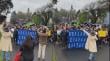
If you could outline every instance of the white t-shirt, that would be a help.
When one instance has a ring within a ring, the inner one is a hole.
[[[57,35],[60,35],[62,31],[62,29],[58,29],[60,30],[57,30]]]
[[[11,28],[11,32],[14,33],[14,28]]]

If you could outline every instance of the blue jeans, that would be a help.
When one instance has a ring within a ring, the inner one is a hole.
[[[92,51],[89,55],[89,58],[88,58],[90,61],[95,60],[96,54],[97,53],[92,53]]]
[[[10,61],[10,52],[8,52],[2,51],[2,55],[3,59],[6,59],[6,61]]]

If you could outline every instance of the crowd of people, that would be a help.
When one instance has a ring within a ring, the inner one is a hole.
[[[11,47],[13,47],[12,43],[13,41],[16,46],[17,40],[16,42],[17,34],[17,30],[20,29],[34,30],[35,31],[38,33],[38,39],[35,40],[38,41],[38,47],[39,45],[38,52],[38,60],[41,61],[39,60],[45,61],[45,54],[46,48],[49,42],[53,43],[54,45],[57,44],[61,44],[63,48],[66,48],[67,46],[67,40],[68,30],[72,30],[76,29],[84,31],[88,36],[88,39],[87,40],[85,49],[87,49],[90,53],[89,57],[89,61],[93,60],[95,56],[95,55],[98,51],[97,47],[98,48],[99,48],[103,45],[101,44],[109,44],[110,38],[110,31],[107,27],[103,26],[86,24],[82,24],[79,26],[71,26],[67,24],[62,24],[56,25],[52,28],[46,27],[48,26],[41,25],[39,26],[33,25],[29,27],[16,25],[13,27],[9,28],[6,26],[5,26],[3,21],[0,21],[0,31],[2,34],[2,35],[0,43],[0,51],[2,51],[2,54],[3,60],[8,61],[12,60],[9,58],[11,58],[10,56],[14,49]],[[31,35],[27,35],[26,39],[22,46],[21,45],[19,49],[18,49],[20,59],[20,61],[33,61],[34,59],[34,48],[36,45],[36,43],[32,41],[32,37]],[[15,60],[19,57],[15,56]]]

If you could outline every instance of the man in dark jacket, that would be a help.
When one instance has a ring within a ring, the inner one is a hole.
[[[109,48],[110,46],[110,29],[109,27],[108,34],[108,39],[107,40],[109,44]]]
[[[16,44],[17,44],[18,33],[18,29],[15,29],[13,33],[13,43]]]
[[[66,48],[67,44],[67,31],[65,27],[64,27],[62,32],[61,33],[61,39],[63,47]]]
[[[27,37],[23,45],[21,46],[20,50],[22,53],[21,52],[22,57],[21,55],[21,61],[33,61],[34,57],[34,49],[35,43],[33,41],[31,36],[27,36]]]

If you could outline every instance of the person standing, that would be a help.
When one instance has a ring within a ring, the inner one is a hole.
[[[98,40],[97,36],[96,36],[94,31],[91,31],[89,34],[87,31],[83,30],[88,36],[87,41],[85,47],[85,49],[89,51],[90,53],[88,60],[90,61],[95,60],[95,55],[97,52],[97,46],[96,41]]]
[[[38,54],[38,60],[41,61],[39,60],[45,61],[45,52],[48,40],[47,41],[48,37],[48,28],[46,26],[42,26],[39,30],[38,28],[39,41],[39,45]]]
[[[67,34],[67,28],[65,27],[63,27],[63,29],[61,33],[61,35],[62,47],[65,48],[67,47],[67,36],[68,32]]]
[[[35,43],[33,41],[31,36],[29,34],[26,38],[26,39],[23,45],[22,45],[20,49],[21,53],[21,61],[33,61],[34,59],[34,51]]]
[[[101,48],[104,42],[106,44],[107,41],[106,40],[108,33],[107,29],[103,27],[99,29],[98,32],[98,39],[99,37],[98,44],[100,48]]]
[[[0,31],[2,35],[0,42],[0,51],[2,51],[2,53],[3,61],[10,61],[10,56],[11,54],[10,53],[12,52],[12,48],[11,37],[11,33],[7,27],[6,26],[3,30],[4,22],[0,22]]]
[[[14,31],[13,34],[13,44],[16,45],[17,45],[17,44],[18,32],[19,27],[16,26]]]
[[[108,37],[107,39],[109,46],[110,49],[110,27],[108,31]]]
[[[52,32],[52,42],[55,46],[57,39],[57,30],[55,28]]]

